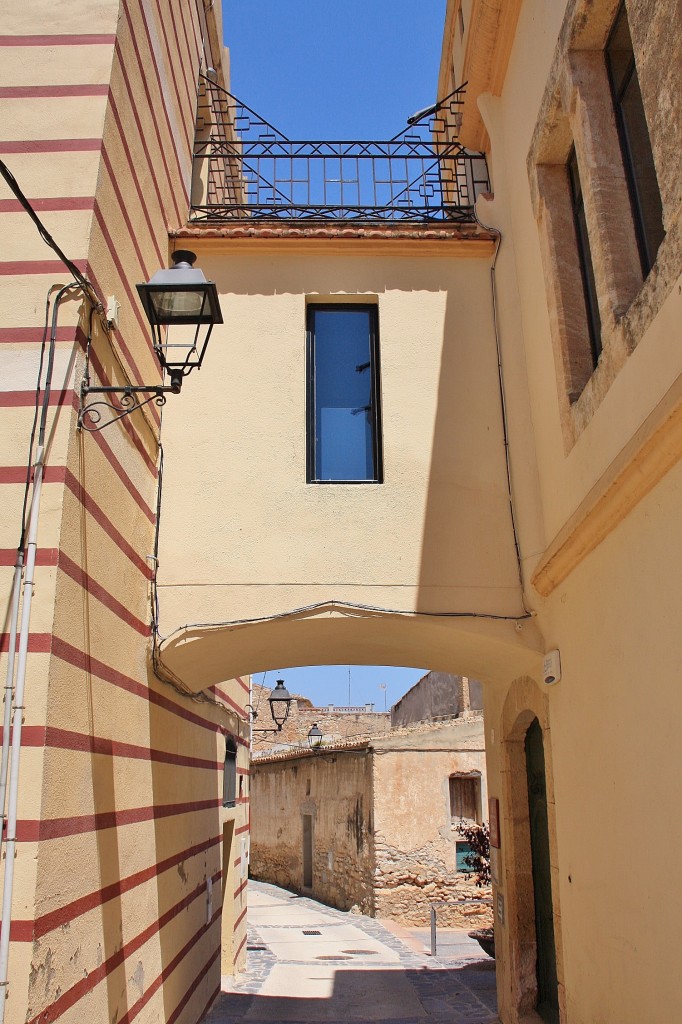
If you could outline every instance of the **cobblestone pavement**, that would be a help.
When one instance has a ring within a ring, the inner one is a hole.
[[[223,978],[223,991],[206,1018],[204,1024],[258,1024],[344,1024],[373,1021],[394,1024],[497,1024],[494,962],[473,946],[457,959],[429,956],[409,945],[371,918],[342,912],[267,884],[249,882],[249,925],[247,971],[236,979]]]

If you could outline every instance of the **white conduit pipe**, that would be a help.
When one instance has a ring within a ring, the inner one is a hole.
[[[81,285],[69,284],[61,288],[55,298],[52,313],[52,326],[33,478],[33,487],[26,547],[26,567],[24,579],[24,592],[17,658],[17,670],[13,709],[8,808],[7,812],[4,881],[0,935],[0,1024],[4,1024],[5,1011],[8,994],[8,973],[14,872],[17,839],[16,834],[22,725],[24,716],[24,697],[30,630],[31,605],[33,596],[39,515],[44,471],[46,429],[55,353],[59,305],[65,294]]]
[[[18,551],[14,572],[9,635],[8,656],[4,701],[3,738],[0,768],[0,807],[2,815],[2,833],[0,837],[0,855],[4,838],[4,831],[6,807],[6,794],[9,758],[12,705],[12,695],[14,683],[14,670],[16,654],[17,627],[18,623],[21,589],[21,585],[24,563],[24,554],[23,549]]]
[[[16,836],[19,770],[24,704],[24,696],[30,629],[30,619],[36,557],[38,525],[44,466],[44,446],[40,445],[37,450],[28,534],[26,568],[24,580],[24,596],[17,663],[17,676],[12,725],[12,742],[5,864],[4,886],[2,910],[2,925],[0,935],[0,1023],[3,1024],[7,999],[8,971],[14,866],[16,853]]]

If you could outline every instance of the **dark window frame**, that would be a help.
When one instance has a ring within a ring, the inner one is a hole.
[[[234,740],[227,738],[226,743],[223,773],[223,798],[222,805],[226,808],[232,808],[236,806],[237,790],[237,746]]]
[[[636,159],[624,111],[626,97],[634,81],[641,104],[641,92],[633,47],[626,69],[622,71],[619,83],[614,58],[614,44],[624,19],[631,45],[632,41],[626,7],[623,0],[618,8],[604,50],[605,61],[612,94],[612,100],[619,138],[623,165],[627,182],[643,277],[648,275],[655,261],[658,249],[654,252],[650,251],[649,236],[651,228],[660,228],[661,240],[665,235],[662,212],[662,206],[648,128],[642,104],[642,113],[648,149],[645,155],[640,147],[638,155],[640,159]],[[660,221],[655,225],[645,212],[642,191],[643,185],[635,171],[636,164],[641,161],[642,154],[650,161],[653,178],[656,182]]]
[[[592,356],[593,367],[596,368],[602,349],[601,323],[591,250],[578,163],[575,146],[572,146],[565,164],[569,190],[579,265],[582,280],[586,319]]]
[[[343,484],[362,485],[383,483],[383,458],[380,369],[379,328],[378,305],[374,303],[308,303],[306,313],[306,403],[307,407],[306,424],[306,483],[320,485],[334,485]],[[341,479],[323,480],[315,476],[316,436],[315,377],[315,342],[314,319],[317,311],[339,313],[356,311],[369,312],[369,326],[371,421],[373,434],[372,447],[374,466],[374,477],[370,479],[354,480]]]

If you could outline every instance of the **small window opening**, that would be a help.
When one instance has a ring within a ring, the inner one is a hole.
[[[460,5],[458,12],[459,29],[460,35],[460,39],[463,39],[465,31],[463,12],[461,4]]]
[[[456,841],[456,871],[459,873],[471,873],[472,869],[466,862],[465,858],[471,855],[475,852],[471,844],[463,841]]]

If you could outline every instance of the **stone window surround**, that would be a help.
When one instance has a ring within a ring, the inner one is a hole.
[[[653,269],[643,284],[638,247],[603,49],[621,0],[572,0],[568,6],[527,160],[531,197],[539,232],[546,287],[564,450],[567,455],[587,426],[627,358],[640,341],[667,293],[672,239],[664,239]],[[593,370],[582,283],[565,163],[574,144],[579,167],[602,325],[602,354]]]

